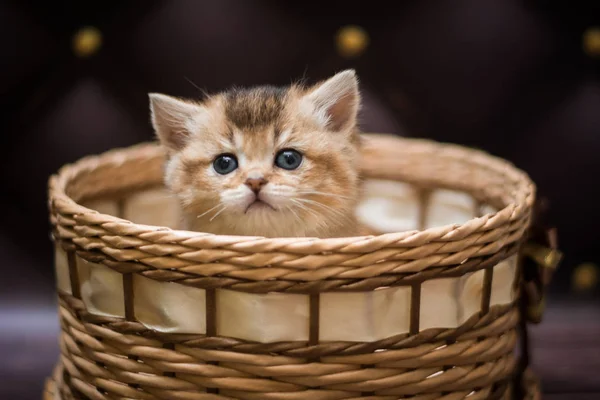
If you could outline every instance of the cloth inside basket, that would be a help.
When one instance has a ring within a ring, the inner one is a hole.
[[[480,214],[494,213],[494,209],[485,205],[478,205],[472,197],[465,193],[442,189],[427,193],[427,209],[423,213],[423,196],[416,188],[404,183],[381,180],[371,180],[366,182],[366,191],[356,214],[362,223],[379,232],[395,232],[419,229],[421,224],[428,227],[464,222]],[[410,286],[380,288],[374,291],[362,293],[341,292],[321,294],[319,338],[324,341],[335,340],[367,342],[409,332],[411,295]],[[217,335],[259,342],[271,342],[309,339],[309,295],[278,293],[256,294],[217,289],[216,299],[217,308]],[[161,332],[199,334],[206,334],[206,290],[176,283],[163,282],[136,275],[133,282],[135,318],[148,328]],[[483,286],[483,270],[453,278],[433,279],[423,283],[421,293],[420,328],[452,328],[458,326],[480,311]],[[77,256],[77,261],[82,299],[90,313],[107,316],[124,317],[123,283],[121,274],[103,265],[88,262]],[[180,216],[173,198],[160,188],[127,197],[125,204],[119,207],[112,201],[91,202],[85,206],[107,213],[117,213],[119,209],[123,210],[123,217],[140,224],[178,227]],[[491,305],[511,303],[515,297],[513,287],[516,271],[516,257],[514,256],[494,266],[491,297]],[[55,260],[58,288],[70,294],[68,261],[64,251],[57,247]]]

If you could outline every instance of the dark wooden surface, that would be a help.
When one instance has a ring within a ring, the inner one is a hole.
[[[536,373],[541,377],[545,394],[543,399],[554,400],[585,400],[600,399],[600,304],[593,298],[567,301],[557,300],[551,302],[542,324],[532,328],[533,358]],[[44,379],[50,372],[58,354],[57,338],[58,326],[55,304],[48,303],[2,302],[0,297],[0,400],[27,400],[40,399]]]
[[[536,373],[541,377],[545,394],[544,399],[558,400],[563,399],[583,400],[600,399],[600,305],[596,297],[576,300],[557,300],[550,304],[542,324],[531,328],[531,342],[533,346],[533,362]]]

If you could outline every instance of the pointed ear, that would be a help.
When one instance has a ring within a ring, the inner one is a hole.
[[[156,134],[162,144],[171,151],[177,151],[182,149],[185,145],[191,133],[189,129],[190,123],[194,116],[202,112],[204,108],[202,106],[188,102],[166,95],[154,93],[149,93],[151,116],[151,120]]]
[[[344,131],[352,127],[356,124],[357,116],[360,105],[360,97],[357,78],[354,70],[350,69],[338,73],[327,80],[314,86],[305,97],[309,101],[312,106],[312,111],[325,127],[334,131]]]

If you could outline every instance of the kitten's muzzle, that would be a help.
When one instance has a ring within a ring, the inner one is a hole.
[[[264,185],[266,185],[267,181],[264,177],[259,177],[261,178],[248,178],[245,182],[246,185],[256,194],[258,194]]]

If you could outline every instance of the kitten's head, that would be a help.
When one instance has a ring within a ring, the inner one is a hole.
[[[168,155],[165,183],[179,199],[191,229],[221,234],[245,235],[273,237],[294,236],[314,236],[327,237],[351,234],[348,230],[355,228],[353,214],[357,196],[358,171],[357,163],[359,138],[356,124],[360,98],[355,71],[347,70],[309,88],[293,85],[282,88],[265,86],[247,89],[236,89],[211,96],[201,102],[192,102],[158,94],[150,94],[153,127]]]

